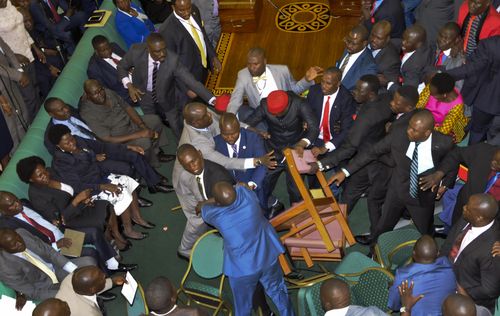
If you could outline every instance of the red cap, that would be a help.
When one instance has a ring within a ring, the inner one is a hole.
[[[219,111],[220,112],[226,112],[230,99],[231,96],[228,94],[223,94],[219,96],[218,96],[215,101],[215,110]]]
[[[269,113],[275,115],[280,113],[284,111],[288,105],[288,95],[285,91],[281,90],[277,90],[270,93],[267,98],[267,106]]]

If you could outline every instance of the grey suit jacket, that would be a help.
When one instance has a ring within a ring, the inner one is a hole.
[[[203,84],[196,80],[186,67],[180,62],[177,54],[167,49],[167,53],[166,60],[160,64],[157,76],[157,93],[158,101],[164,109],[173,109],[175,105],[173,104],[175,89],[175,82],[179,80],[192,90],[204,100],[208,102],[214,95],[207,90]],[[149,54],[146,43],[133,44],[118,65],[117,69],[120,80],[128,76],[128,72],[133,66],[132,81],[135,86],[146,93],[148,78],[148,58]],[[151,107],[151,105],[146,105],[146,107]]]
[[[387,314],[383,311],[378,308],[373,306],[367,307],[358,306],[354,305],[350,305],[348,310],[346,314],[346,316],[387,316]]]
[[[4,251],[0,251],[0,281],[4,282],[9,287],[19,292],[23,293],[30,299],[36,299],[43,300],[55,296],[59,288],[59,284],[53,284],[51,280],[46,274],[29,262],[25,260]],[[62,269],[69,260],[56,251],[50,246],[23,229],[16,229],[16,231],[23,239],[27,249],[35,253],[46,262],[53,265],[57,275],[60,280],[68,273]]]
[[[72,279],[73,273],[72,273],[65,277],[60,286],[60,288],[55,297],[64,301],[68,303],[71,311],[71,315],[80,316],[99,316],[103,315],[99,307],[94,304],[89,300],[81,295],[77,294],[73,289],[72,283]],[[112,288],[112,280],[109,278],[106,279],[105,288],[100,292],[104,292]]]
[[[238,72],[238,76],[234,90],[231,95],[231,98],[227,110],[228,112],[237,113],[243,102],[243,97],[246,96],[249,104],[252,108],[257,108],[260,103],[260,96],[258,91],[247,68],[244,68]],[[307,89],[315,83],[314,81],[309,82],[304,78],[297,82],[293,77],[287,65],[272,65],[268,64],[267,66],[272,74],[273,77],[279,90],[292,91],[298,95]]]

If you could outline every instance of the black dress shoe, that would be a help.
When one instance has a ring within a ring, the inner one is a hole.
[[[152,229],[156,227],[156,225],[155,224],[148,221],[146,221],[146,225],[140,224],[136,222],[133,220],[132,219],[133,224],[134,224],[146,229]]]
[[[176,159],[176,156],[174,155],[168,154],[161,152],[157,155],[159,161],[162,162],[168,162],[172,161]]]
[[[118,268],[113,270],[109,270],[113,273],[120,272],[125,272],[130,271],[136,269],[138,265],[136,264],[123,264],[121,262],[118,266]]]
[[[142,232],[142,236],[138,238],[127,236],[126,234],[122,234],[128,239],[137,240],[142,240],[148,237],[149,235],[150,234],[146,232]]]
[[[285,209],[284,204],[278,201],[275,205],[272,206],[267,216],[268,219],[271,219],[283,212]]]
[[[111,301],[115,299],[116,299],[116,295],[112,293],[105,292],[97,295],[97,297],[101,300],[105,302],[107,301]]]
[[[174,191],[174,190],[173,186],[169,185],[166,185],[159,184],[152,186],[148,187],[149,192],[152,194],[159,193],[157,192],[165,193],[169,193]]]
[[[371,236],[372,235],[356,235],[355,238],[356,242],[362,245],[364,245],[366,246],[371,244],[373,240]]]
[[[149,200],[142,197],[138,197],[138,203],[140,207],[151,207],[153,204],[153,202]]]
[[[162,176],[159,183],[158,184],[166,186],[169,186],[170,185],[169,182],[168,178],[167,178],[163,176]]]

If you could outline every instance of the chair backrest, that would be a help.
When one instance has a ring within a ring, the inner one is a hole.
[[[223,267],[223,241],[222,237],[216,234],[218,230],[211,230],[200,237],[194,245],[191,253],[190,262],[196,274],[205,279],[212,279],[221,276]]]
[[[136,292],[133,303],[130,305],[126,300],[125,303],[127,307],[127,315],[130,316],[137,316],[148,315],[149,311],[146,303],[144,291],[141,285],[138,283],[137,291]]]
[[[0,282],[0,297],[3,295],[14,298],[16,298],[16,294],[15,291],[7,286],[2,282]]]
[[[421,235],[417,230],[410,228],[405,228],[384,233],[379,236],[377,244],[375,248],[377,260],[383,267],[390,270],[394,270],[408,262],[411,257],[414,243]]]
[[[351,287],[351,293],[353,297],[352,301],[357,305],[368,307],[371,306],[375,306],[385,311],[388,310],[387,304],[389,295],[389,288],[394,279],[393,274],[382,268],[370,268],[361,274],[357,283]]]
[[[339,265],[335,268],[334,273],[340,275],[346,279],[351,282],[355,282],[359,280],[359,276],[366,270],[373,267],[381,267],[380,264],[371,259],[365,255],[359,252],[354,251],[348,254],[343,258]]]

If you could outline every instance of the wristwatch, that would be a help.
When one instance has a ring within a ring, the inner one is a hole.
[[[401,313],[405,313],[406,311],[406,307],[404,306],[402,306],[399,311]]]

